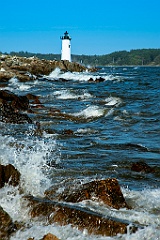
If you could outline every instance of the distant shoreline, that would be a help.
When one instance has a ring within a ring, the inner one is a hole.
[[[128,67],[140,67],[138,68],[143,67],[160,67],[160,63],[159,65],[111,65],[101,66],[97,66],[97,68],[100,67],[119,67],[123,68]]]
[[[84,66],[89,66],[93,67],[100,66],[160,66],[160,49],[136,49],[138,50],[124,51],[117,51],[109,54],[99,55],[86,55],[82,54],[82,55],[71,54],[71,56],[72,62],[75,62],[80,64]],[[13,51],[9,53],[4,53],[0,52],[0,54],[7,54],[12,56],[25,57],[29,58],[30,57],[36,57],[42,60],[42,59],[47,60],[54,60],[59,61],[61,60],[61,56],[60,54],[56,54],[50,53],[51,54],[31,53],[26,51],[25,53],[24,51],[16,52]]]

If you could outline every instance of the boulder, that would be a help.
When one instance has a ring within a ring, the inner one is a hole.
[[[150,173],[154,173],[155,172],[154,168],[149,166],[149,165],[144,162],[135,162],[137,163],[133,163],[131,167],[131,170],[134,171],[139,172]]]
[[[87,70],[86,67],[83,66],[78,63],[74,62],[70,62],[66,60],[61,60],[63,61],[57,62],[58,64],[57,68],[58,66],[61,70],[65,71],[76,72],[82,72]]]
[[[4,165],[0,165],[0,188],[4,187],[5,183],[8,183],[10,185],[17,186],[19,184],[20,178],[20,174],[18,170],[16,169],[15,168],[13,165],[10,164],[5,166]]]
[[[34,95],[30,93],[29,92],[26,96],[32,106],[32,108],[44,108],[44,107],[40,101],[39,98],[39,96]]]
[[[29,107],[29,101],[27,97],[25,96],[18,96],[11,92],[6,90],[0,90],[0,121],[8,123],[14,123],[18,124],[25,123],[32,123],[32,121],[28,116],[27,114],[20,113],[20,111],[24,111],[28,109]]]
[[[127,224],[119,221],[116,219],[114,220],[110,218],[99,216],[95,214],[75,209],[72,209],[68,207],[59,207],[61,208],[57,208],[55,213],[53,219],[50,219],[50,223],[55,222],[61,225],[66,225],[70,224],[74,227],[76,226],[79,230],[83,230],[82,231],[86,228],[89,234],[93,234],[107,236],[115,236],[118,234],[123,234],[127,233]]]
[[[95,79],[95,80],[92,78],[91,78],[87,81],[90,82],[93,83],[91,82],[97,83],[104,82],[106,80],[104,78],[100,77],[98,78]]]
[[[40,218],[42,220],[46,220],[47,224],[51,224],[56,223],[62,226],[70,224],[72,227],[76,227],[80,230],[88,229],[89,234],[94,234],[108,236],[114,236],[118,234],[119,233],[123,234],[127,232],[127,226],[130,224],[122,220],[105,216],[105,217],[102,216],[94,212],[87,210],[89,209],[77,208],[72,205],[64,206],[63,205],[63,204],[45,199],[40,199],[29,196],[25,198],[29,200],[31,209],[30,211],[31,217],[36,217],[36,219]],[[130,231],[134,231],[138,228],[134,227]]]
[[[29,106],[29,101],[27,97],[25,96],[18,96],[11,92],[7,90],[0,90],[0,99],[4,100],[8,102],[11,102],[11,106],[15,109],[20,110],[27,110]]]
[[[10,238],[10,235],[13,231],[13,227],[14,225],[11,218],[8,214],[8,213],[5,212],[1,206],[0,207],[0,239],[7,240],[11,239]]]
[[[61,225],[65,225],[70,224],[74,227],[75,226],[81,230],[87,229],[90,234],[95,234],[109,236],[114,236],[119,233],[123,234],[127,232],[127,228],[130,223],[120,219],[113,218],[109,216],[104,216],[88,209],[88,208],[75,206],[72,204],[66,204],[71,202],[74,203],[88,199],[96,201],[100,201],[109,206],[116,209],[123,208],[129,208],[124,198],[117,180],[111,178],[104,180],[96,180],[86,184],[84,184],[80,187],[73,190],[74,187],[70,188],[72,192],[66,189],[63,193],[56,196],[55,189],[49,190],[45,192],[46,198],[41,199],[32,197],[30,196],[25,198],[29,201],[30,211],[31,217],[39,218],[45,220],[50,224],[55,223],[55,222]],[[131,229],[136,231],[136,226]]]
[[[78,189],[78,186],[76,189],[72,189],[72,193],[68,189],[58,196],[58,200],[61,201],[72,202],[74,203],[79,202],[85,200],[90,200],[88,199],[94,200],[101,201],[105,204],[111,207],[116,209],[123,208],[129,208],[124,198],[122,193],[118,182],[117,179],[113,178],[109,178],[105,180],[97,180],[81,185]],[[52,199],[52,191],[46,191],[46,195],[51,199]]]
[[[99,78],[95,78],[97,79],[94,81],[99,83],[100,82],[104,82],[106,80],[104,78],[100,77]]]
[[[10,71],[8,71],[10,72],[6,71],[0,71],[0,81],[3,82],[7,82],[8,81],[16,75],[12,72]]]

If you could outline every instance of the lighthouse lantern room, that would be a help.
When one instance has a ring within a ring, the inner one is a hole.
[[[61,60],[69,60],[67,61],[71,62],[71,39],[67,31],[63,34],[65,35],[61,37],[62,43],[61,56]]]

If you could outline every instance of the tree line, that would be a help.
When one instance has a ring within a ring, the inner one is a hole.
[[[86,66],[90,65],[91,66],[104,66],[113,65],[117,66],[132,65],[150,65],[154,66],[156,65],[160,65],[160,49],[136,49],[138,50],[122,51],[117,51],[109,54],[101,55],[72,55],[72,60],[73,62],[77,62]],[[33,56],[37,57],[41,59],[52,60],[60,60],[60,54],[55,54],[49,53],[51,54],[32,53],[25,51],[15,52],[13,51],[9,53],[9,55],[15,56],[26,57],[33,57]],[[4,54],[8,54],[8,53],[2,53]]]

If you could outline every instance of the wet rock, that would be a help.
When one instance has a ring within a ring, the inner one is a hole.
[[[82,72],[87,70],[87,68],[75,62],[70,62],[66,60],[63,60],[59,62],[58,65],[59,68],[64,71],[77,72]]]
[[[50,233],[49,233],[45,235],[42,240],[59,240],[56,236]]]
[[[13,231],[13,223],[11,218],[8,214],[8,213],[5,212],[1,206],[0,209],[0,239],[7,240],[11,239],[10,238],[10,235]]]
[[[29,106],[29,101],[27,97],[25,96],[18,96],[11,92],[6,90],[0,90],[0,99],[4,100],[8,102],[11,102],[11,105],[14,109],[19,110],[27,110]]]
[[[54,203],[51,202],[45,199],[43,199],[35,198],[31,196],[26,196],[25,199],[27,199],[29,202],[29,207],[31,208],[30,213],[30,214],[32,218],[39,217],[40,217],[40,219],[48,220],[49,216],[55,212],[55,207]]]
[[[91,78],[87,81],[90,82],[94,82],[93,78]]]
[[[139,172],[150,173],[154,173],[155,172],[154,168],[150,167],[149,165],[144,162],[135,162],[137,163],[133,163],[131,167],[131,170],[134,171]]]
[[[17,186],[19,184],[20,178],[20,174],[18,170],[16,169],[15,168],[13,165],[10,164],[5,166],[4,165],[0,165],[0,188],[4,187],[5,183],[8,183],[10,185]]]
[[[15,109],[9,104],[5,101],[3,101],[2,103],[1,101],[0,108],[0,121],[3,122],[8,123],[21,124],[28,123],[32,123],[32,121],[28,116],[27,114],[23,114],[19,112],[14,112],[18,110]]]
[[[62,226],[70,224],[73,227],[77,227],[78,229],[83,231],[86,228],[89,233],[90,234],[94,234],[108,236],[114,236],[118,234],[119,233],[123,234],[127,232],[127,228],[130,223],[125,221],[121,219],[113,218],[109,216],[103,216],[86,208],[77,207],[72,205],[65,205],[58,202],[54,202],[46,199],[40,199],[29,196],[27,198],[30,202],[31,211],[30,212],[32,217],[40,218],[42,220],[46,220],[47,224],[51,224],[56,223]],[[133,226],[132,228],[131,226],[131,231],[133,232],[137,230],[137,226]]]
[[[70,81],[68,80],[63,78],[59,78],[59,81],[66,82]]]
[[[32,105],[32,108],[44,108],[44,107],[40,101],[39,98],[39,96],[34,95],[29,93],[29,94],[26,95],[27,99],[29,100],[31,105]]]
[[[76,122],[82,120],[78,117],[73,115],[65,114],[67,113],[62,113],[59,109],[51,108],[50,107],[49,114],[48,112],[49,116],[50,116],[66,120],[71,121],[72,121]]]
[[[129,208],[124,198],[119,185],[117,179],[109,179],[111,178],[104,180],[97,180],[83,185],[78,189],[73,190],[71,194],[69,190],[64,191],[59,197],[58,199],[63,201],[76,203],[85,200],[90,200],[88,199],[94,200],[101,201],[105,204],[113,208],[119,209],[120,208]],[[50,194],[46,192],[47,196],[48,195]]]
[[[74,134],[73,130],[69,129],[64,129],[62,132],[63,135],[73,135]]]
[[[108,236],[114,236],[118,234],[118,233],[125,234],[130,223],[131,222],[120,219],[114,218],[110,216],[104,216],[93,211],[88,208],[78,206],[71,204],[67,204],[68,201],[73,203],[81,201],[88,199],[96,201],[101,201],[105,204],[112,207],[117,209],[122,208],[128,208],[127,204],[120,189],[117,179],[109,179],[103,180],[98,180],[85,184],[80,187],[75,186],[74,190],[70,187],[71,191],[67,190],[62,193],[55,198],[56,193],[54,189],[45,192],[47,198],[40,199],[31,196],[25,197],[29,201],[30,211],[31,217],[34,217],[46,220],[46,222],[50,224],[57,223],[61,225],[66,225],[70,224],[71,226],[76,227],[80,230],[86,229],[90,234],[94,234]],[[137,231],[137,226],[133,226],[130,231]]]
[[[72,189],[71,192],[67,190],[62,193],[55,198],[55,193],[54,189],[45,192],[47,198],[41,199],[30,197],[26,198],[29,200],[31,209],[30,213],[32,217],[36,217],[45,218],[48,223],[51,224],[55,222],[61,225],[65,225],[70,224],[77,227],[81,230],[87,229],[89,233],[98,234],[108,236],[114,236],[120,233],[124,234],[127,230],[127,226],[130,224],[122,220],[105,216],[100,215],[97,213],[84,208],[77,207],[73,205],[62,204],[60,201],[71,202],[73,203],[89,199],[94,200],[101,201],[109,206],[117,209],[122,208],[129,208],[124,198],[117,180],[115,179],[107,179],[105,180],[93,181],[89,183],[85,184],[78,188]],[[135,227],[131,230],[136,229]]]
[[[97,83],[104,82],[106,80],[104,78],[100,77],[98,78],[95,79],[95,80],[92,78],[89,79],[88,82],[92,82]]]
[[[28,116],[27,114],[20,113],[20,111],[24,111],[28,109],[29,107],[29,101],[27,97],[25,96],[18,96],[9,91],[5,90],[0,90],[0,121],[8,123],[14,123],[18,124],[27,123],[32,123],[32,121]]]
[[[100,77],[101,78],[96,78],[95,82],[99,82],[97,83],[101,82],[104,82],[106,80],[104,78]]]
[[[66,225],[71,224],[72,226],[76,226],[80,230],[82,230],[87,229],[87,230],[89,234],[93,234],[107,236],[114,236],[118,234],[123,234],[127,232],[127,224],[109,219],[89,213],[74,209],[73,209],[66,207],[62,207],[58,209],[57,209],[55,213],[53,218],[53,222],[59,223],[61,225]],[[50,223],[52,223],[51,219],[50,218]]]

